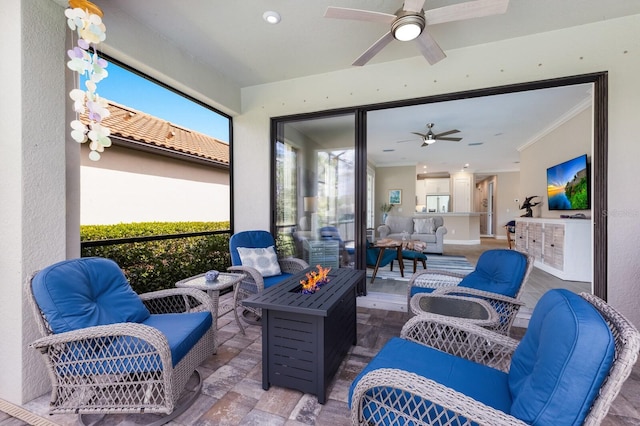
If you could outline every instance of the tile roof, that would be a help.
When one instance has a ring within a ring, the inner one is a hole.
[[[105,118],[101,123],[110,129],[112,138],[141,143],[150,147],[157,147],[164,151],[168,150],[193,156],[229,166],[229,145],[217,139],[198,132],[181,127],[164,120],[108,100],[109,117]],[[86,114],[81,114],[80,119],[86,124],[88,120]]]

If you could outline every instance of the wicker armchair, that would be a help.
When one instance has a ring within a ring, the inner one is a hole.
[[[82,414],[161,413],[168,414],[153,424],[164,424],[184,412],[200,394],[201,378],[196,368],[214,352],[215,330],[212,326],[212,303],[206,293],[192,289],[171,289],[138,295],[132,290],[123,273],[115,262],[101,258],[81,258],[59,262],[33,274],[27,282],[26,293],[34,311],[39,330],[45,336],[30,344],[43,355],[52,385],[50,414],[78,413],[83,424]]]
[[[255,320],[250,320],[245,314],[241,317],[248,323],[254,323],[260,319],[262,314],[260,309],[242,305],[242,301],[248,297],[282,281],[292,275],[309,267],[309,265],[303,260],[291,257],[277,259],[274,254],[273,260],[277,262],[280,272],[274,275],[263,276],[262,272],[255,267],[243,264],[239,249],[268,249],[275,246],[275,242],[270,232],[259,230],[254,231],[245,231],[234,234],[230,239],[229,244],[232,265],[227,271],[245,274],[245,279],[237,285],[234,294],[234,305],[236,309],[240,308],[245,313],[251,313],[255,316]],[[243,335],[245,330],[238,321]]]
[[[555,289],[545,293],[534,310],[529,327],[521,342],[461,320],[425,314],[411,318],[404,326],[400,338],[392,338],[353,382],[349,396],[352,424],[477,425],[505,426],[539,424],[570,424],[599,425],[636,362],[640,345],[640,332],[614,309],[595,296],[585,293],[579,296],[566,290]]]
[[[515,251],[503,249],[485,251],[480,257],[474,271],[467,275],[463,275],[441,271],[423,271],[414,274],[409,282],[407,296],[408,313],[412,304],[417,305],[422,294],[428,293],[445,296],[450,295],[481,298],[489,302],[500,317],[498,325],[490,327],[494,331],[507,335],[520,308],[524,303],[519,300],[522,294],[533,267],[534,260],[532,256]]]

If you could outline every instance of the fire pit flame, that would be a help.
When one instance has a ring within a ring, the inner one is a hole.
[[[300,283],[302,287],[302,293],[309,294],[315,293],[318,289],[329,282],[328,275],[332,267],[324,268],[320,265],[316,265],[317,271],[311,271],[306,274],[306,280],[301,280]]]

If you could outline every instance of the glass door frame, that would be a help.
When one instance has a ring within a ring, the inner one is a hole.
[[[377,110],[495,95],[579,84],[592,83],[594,87],[593,101],[592,202],[593,234],[593,293],[602,299],[607,300],[607,274],[608,262],[607,214],[608,204],[607,181],[608,161],[607,157],[608,147],[607,121],[608,117],[608,72],[603,72],[592,73],[551,79],[478,89],[382,103],[271,118],[271,215],[270,219],[271,231],[275,236],[275,148],[283,123],[293,121],[327,117],[334,115],[354,114],[356,160],[355,169],[355,237],[356,249],[355,268],[366,270],[365,255],[367,201],[367,153],[366,149],[367,127],[367,112]],[[360,289],[359,294],[366,295],[366,289]]]

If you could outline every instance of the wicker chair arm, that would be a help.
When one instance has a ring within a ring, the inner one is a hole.
[[[480,297],[487,300],[494,300],[513,304],[515,305],[524,306],[525,303],[515,298],[496,293],[465,287],[456,286],[455,288],[451,287],[445,287],[434,290],[433,294],[451,295],[472,296]]]
[[[226,269],[230,272],[237,273],[244,273],[246,276],[243,282],[249,282],[254,283],[258,289],[258,291],[262,291],[264,288],[264,279],[260,273],[254,268],[247,266],[237,265],[239,266],[231,266]]]
[[[287,257],[283,258],[278,259],[282,272],[289,273],[296,273],[301,271],[309,267],[308,263],[301,259],[296,258],[292,257]]]
[[[410,279],[407,288],[407,307],[409,307],[411,296],[412,296],[411,291],[413,287],[432,288],[448,287],[457,286],[461,282],[464,277],[464,275],[454,273],[445,271],[433,270],[428,270],[424,271],[419,271],[413,274]]]
[[[215,307],[210,297],[203,291],[191,288],[173,288],[144,293],[139,295],[142,300],[150,311],[155,314],[164,313],[171,313],[194,312],[209,311],[213,315],[215,311]]]
[[[145,350],[140,356],[148,357],[155,354],[160,356],[163,366],[171,366],[171,352],[167,339],[164,334],[155,328],[139,323],[118,323],[106,325],[89,327],[68,332],[53,334],[43,337],[31,343],[30,347],[39,350],[44,356],[51,349],[66,347],[74,352],[74,361],[78,363],[87,362],[78,355],[82,353],[76,349],[81,345],[86,348],[91,348],[91,361],[96,361],[101,348],[109,347],[108,356],[112,358],[114,353],[119,353],[118,345],[122,346],[123,352],[127,352],[131,358],[136,355],[131,349],[131,341],[121,337],[130,337],[138,339],[144,342]],[[151,352],[148,347],[153,348]],[[52,358],[51,362],[56,363]],[[69,360],[64,360],[69,364]]]
[[[503,426],[515,426],[527,424],[501,411],[495,409],[434,381],[410,372],[396,369],[383,368],[370,371],[359,380],[354,390],[351,406],[351,417],[353,425],[366,425],[370,424],[363,416],[363,405],[369,405],[372,411],[376,411],[376,419],[379,424],[385,424],[393,419],[397,424],[434,425],[443,425],[458,424],[452,416],[442,416],[439,423],[437,419],[431,419],[428,424],[426,419],[418,419],[411,417],[411,413],[427,413],[431,412],[432,403],[444,408],[455,414],[461,425],[464,417],[471,423],[482,425]],[[399,401],[387,396],[396,390],[410,395],[403,399],[403,407],[398,407]],[[390,414],[389,418],[380,418],[385,412]],[[379,407],[384,406],[384,410],[376,410],[375,406]],[[385,403],[390,401],[395,405],[391,407]]]
[[[408,320],[402,328],[400,337],[476,362],[498,369],[504,372],[508,372],[512,356],[519,342],[506,336],[459,319],[424,313]]]
[[[468,297],[477,297],[489,302],[500,317],[500,321],[497,326],[488,327],[502,334],[508,335],[510,329],[520,308],[526,304],[518,299],[495,293],[464,287],[459,287],[441,288],[436,290],[431,294],[444,295],[452,295]]]
[[[435,270],[429,270],[425,271],[419,271],[413,274],[409,282],[409,287],[416,286],[414,287],[436,288],[454,286],[458,285],[464,277],[464,275],[451,272]]]

